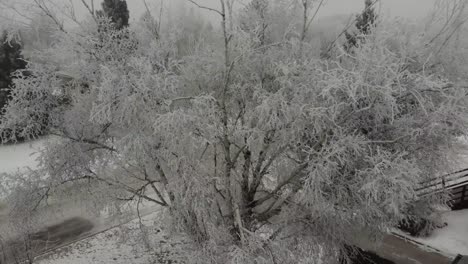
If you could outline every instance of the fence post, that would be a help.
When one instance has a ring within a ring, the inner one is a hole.
[[[461,260],[463,256],[459,254],[458,254],[451,264],[458,264],[460,260]]]

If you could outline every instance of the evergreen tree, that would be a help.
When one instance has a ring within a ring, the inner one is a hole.
[[[115,28],[119,30],[129,25],[129,12],[126,1],[124,0],[104,0],[102,4],[102,11],[98,11],[98,16],[105,16],[109,18],[115,26]]]
[[[361,15],[357,17],[356,22],[356,27],[361,35],[369,35],[371,32],[372,27],[376,24],[375,23],[377,16],[374,7],[373,8],[374,2],[371,0],[365,0],[365,8]]]
[[[353,33],[345,32],[346,39],[345,48],[348,52],[351,48],[359,46],[360,42],[364,41],[365,36],[369,35],[376,22],[377,16],[375,12],[374,6],[375,2],[372,0],[365,0],[365,8],[363,12],[356,17],[356,21],[355,26],[358,31]]]
[[[5,31],[1,37],[0,48],[0,115],[2,112],[2,110],[7,103],[9,97],[11,92],[11,86],[13,77],[12,73],[19,69],[24,69],[26,66],[26,62],[23,60],[21,52],[22,52],[22,46],[18,42],[14,41],[8,41],[6,32]]]

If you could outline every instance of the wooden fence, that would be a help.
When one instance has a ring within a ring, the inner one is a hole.
[[[465,209],[468,208],[468,168],[461,170],[448,174],[433,178],[420,183],[421,187],[415,190],[420,198],[436,193],[445,191],[449,191],[451,195],[451,199],[449,203],[453,210]]]

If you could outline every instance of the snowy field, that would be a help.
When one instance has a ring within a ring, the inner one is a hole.
[[[447,224],[447,226],[435,230],[431,236],[423,238],[415,238],[400,230],[394,230],[395,233],[399,234],[418,242],[431,247],[449,255],[454,256],[459,254],[468,255],[468,209],[455,211],[446,211],[443,216],[444,220]]]
[[[468,209],[457,211],[450,211],[444,214],[444,219],[447,224],[447,226],[443,228],[435,230],[431,236],[427,238],[421,238],[415,239],[418,241],[438,249],[444,252],[450,253],[455,255],[458,254],[468,255]]]
[[[37,166],[37,160],[38,152],[44,144],[47,139],[41,139],[37,140],[24,143],[16,144],[0,145],[0,173],[11,172],[27,167],[33,168]]]

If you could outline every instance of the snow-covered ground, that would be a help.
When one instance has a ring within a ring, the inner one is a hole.
[[[160,225],[153,219],[161,219],[153,213],[143,217],[143,223],[148,236],[143,236],[141,231],[139,221],[135,220],[117,227],[106,229],[116,224],[110,222],[107,218],[92,219],[98,228],[105,231],[64,247],[50,254],[39,257],[39,264],[60,264],[64,263],[75,264],[111,263],[122,264],[132,263],[136,264],[157,263],[177,263],[165,261],[176,259],[180,257],[178,253],[180,243],[184,243],[179,239],[175,239],[162,231]],[[411,238],[417,241],[452,255],[461,254],[468,255],[468,210],[446,212],[444,216],[448,225],[441,229],[437,229],[429,238]],[[0,172],[11,172],[26,167],[36,167],[37,152],[43,145],[46,139],[42,139],[32,142],[14,145],[0,146]],[[460,163],[465,164],[468,160],[468,158]]]
[[[42,147],[47,139],[40,139],[38,140],[32,141],[24,143],[16,144],[0,145],[0,173],[9,172],[13,172],[17,170],[22,168],[27,167],[33,168],[37,166],[37,160],[38,152]]]
[[[148,215],[142,218],[143,230],[147,231],[143,233],[138,219],[116,227],[115,227],[91,237],[85,239],[62,248],[52,253],[41,256],[37,258],[39,264],[96,264],[109,263],[120,264],[175,263],[181,263],[176,260],[181,260],[182,256],[180,250],[183,239],[178,239],[168,235],[161,231],[160,226],[154,219],[158,219],[157,212]]]
[[[440,229],[436,229],[432,235],[426,238],[416,238],[410,237],[412,239],[447,253],[454,255],[460,254],[464,255],[468,255],[468,209],[463,210],[455,211],[449,211],[444,214],[444,219],[448,226]]]
[[[69,245],[46,257],[42,255],[40,263],[45,264],[59,264],[68,263],[72,264],[93,263],[165,263],[163,260],[167,259],[173,250],[168,250],[178,243],[173,238],[169,240],[167,235],[160,231],[153,219],[161,219],[155,216],[155,209],[152,204],[143,203],[139,209],[147,215],[143,220],[144,226],[150,236],[146,238],[142,237],[139,222],[135,221],[119,226],[123,222],[136,217],[135,206],[131,206],[122,212],[119,218],[104,211],[98,216],[80,204],[62,200],[62,204],[49,208],[41,216],[41,221],[38,226],[46,226],[56,224],[74,217],[79,217],[89,220],[94,223],[94,228],[88,233],[96,235]],[[9,173],[29,167],[34,169],[38,165],[37,158],[39,152],[50,138],[44,138],[39,140],[18,144],[0,145],[0,173]],[[149,250],[142,241],[150,245]],[[3,221],[5,225],[8,221]]]

